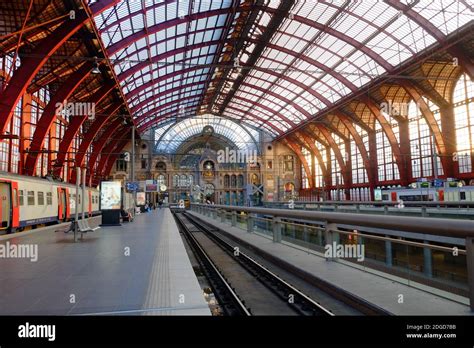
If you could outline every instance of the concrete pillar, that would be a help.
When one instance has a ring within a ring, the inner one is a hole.
[[[226,211],[225,210],[221,210],[221,221],[220,219],[221,223],[225,223],[226,213]]]
[[[231,220],[231,224],[232,226],[236,226],[237,220],[237,213],[236,211],[232,211]]]

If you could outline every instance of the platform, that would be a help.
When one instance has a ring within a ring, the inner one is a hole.
[[[38,245],[38,260],[33,263],[30,259],[6,258],[0,259],[0,315],[204,315],[211,314],[191,265],[173,217],[168,208],[137,215],[134,223],[126,223],[118,227],[103,227],[97,231],[86,235],[82,241],[74,243],[72,235],[54,231],[57,227],[52,227],[21,234],[4,236],[0,240],[0,244]],[[100,222],[100,218],[92,218],[91,226]]]
[[[237,238],[251,245],[256,253],[261,251],[279,259],[283,260],[312,275],[348,292],[354,296],[365,300],[395,315],[474,315],[468,305],[442,297],[432,293],[400,283],[389,278],[370,273],[343,263],[327,261],[324,257],[288,245],[284,243],[275,243],[270,239],[258,233],[249,233],[241,229],[225,224],[190,210],[189,213]],[[403,295],[403,303],[399,303],[399,295]]]

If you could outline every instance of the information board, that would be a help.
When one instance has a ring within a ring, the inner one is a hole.
[[[100,204],[100,210],[117,210],[121,209],[121,183],[117,181],[104,181],[101,183],[100,196],[101,197]]]

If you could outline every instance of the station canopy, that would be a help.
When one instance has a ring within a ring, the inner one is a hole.
[[[398,66],[451,34],[473,19],[472,5],[467,1],[416,1],[402,0],[368,1],[212,0],[133,0],[120,2],[94,18],[139,131],[169,126],[170,118],[176,122],[198,115],[215,115],[233,120],[250,128],[263,130],[274,136],[285,134],[296,126],[329,108],[344,97],[356,92],[378,77],[391,74]]]

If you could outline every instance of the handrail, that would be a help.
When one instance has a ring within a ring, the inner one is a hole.
[[[394,206],[400,203],[397,201],[294,201],[294,204],[303,204],[326,205],[363,205],[386,206]],[[412,206],[451,206],[455,207],[462,206],[474,206],[474,201],[403,201],[403,205],[407,206],[411,205]],[[288,204],[288,201],[277,201],[275,202],[263,202],[264,204],[273,205],[284,204]]]
[[[474,220],[458,220],[442,218],[432,218],[428,217],[424,218],[401,216],[344,213],[332,212],[309,211],[294,209],[284,209],[262,208],[238,206],[216,205],[205,205],[193,203],[191,204],[208,208],[220,209],[265,215],[271,215],[286,218],[294,218],[317,221],[325,221],[329,223],[334,223],[365,226],[369,227],[415,232],[433,235],[465,238],[470,237],[474,237]]]
[[[402,231],[414,233],[420,233],[430,235],[454,237],[465,239],[466,245],[465,251],[467,266],[469,296],[469,300],[471,311],[474,311],[474,220],[460,220],[441,218],[381,215],[354,213],[324,212],[311,210],[262,208],[239,206],[217,205],[208,205],[191,203],[192,209],[197,208],[197,211],[212,211],[210,210],[232,211],[232,226],[236,226],[237,212],[244,212],[250,214],[257,214],[261,215],[272,216],[273,224],[273,242],[281,242],[281,229],[282,219],[301,219],[309,221],[315,221],[323,224],[326,236],[326,242],[331,244],[333,232],[339,233],[336,224],[342,224]],[[253,228],[253,220],[256,216],[248,215],[247,229],[250,233]],[[214,212],[212,216],[217,216]],[[225,214],[221,214],[222,219]]]

